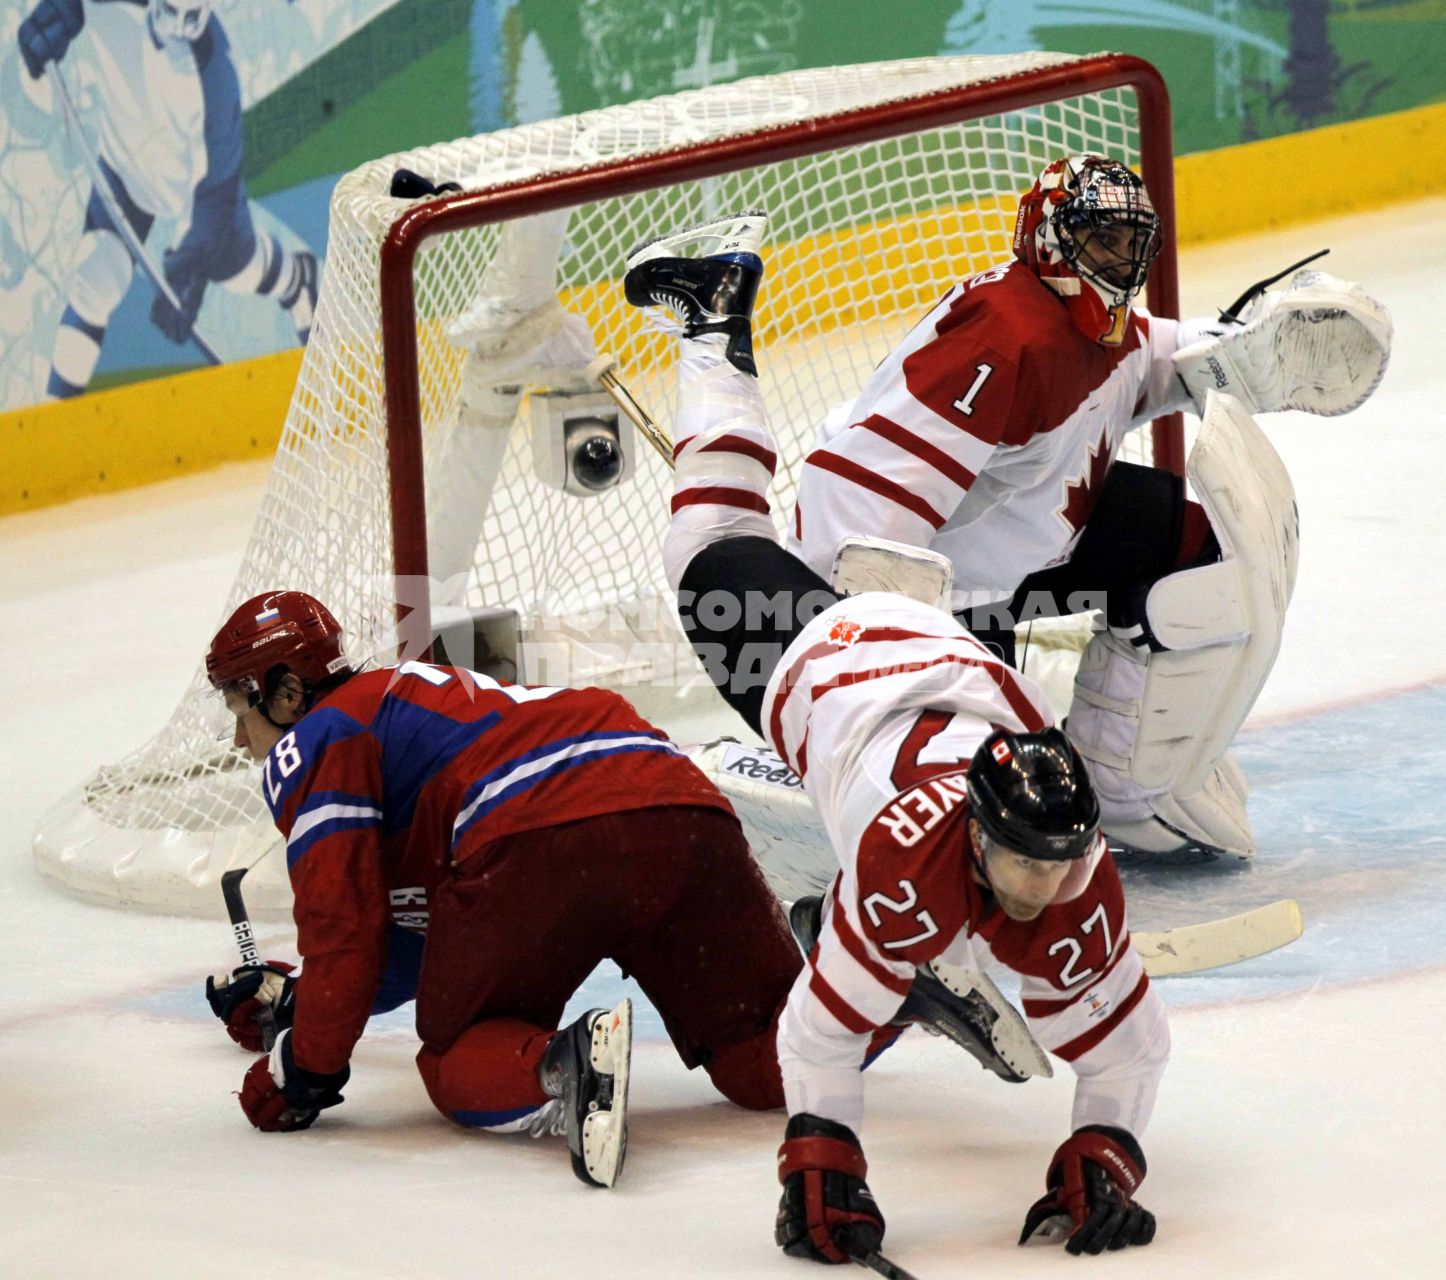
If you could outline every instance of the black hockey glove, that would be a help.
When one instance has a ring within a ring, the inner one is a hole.
[[[179,309],[157,291],[152,303],[151,320],[158,330],[173,343],[182,344],[188,340],[199,311],[208,282],[197,251],[184,249],[167,249],[163,256],[163,274],[179,304]]]
[[[293,965],[278,961],[268,961],[262,964],[237,967],[228,975],[208,976],[206,982],[206,998],[214,1014],[225,1023],[229,1036],[243,1048],[253,1053],[270,1051],[277,1033],[291,1026],[293,1018],[296,979]]]
[[[1050,1191],[1030,1208],[1018,1243],[1022,1245],[1034,1239],[1052,1242],[1066,1236],[1066,1251],[1074,1255],[1148,1245],[1157,1231],[1155,1217],[1131,1198],[1145,1176],[1146,1162],[1138,1142],[1126,1131],[1109,1126],[1086,1126],[1072,1135],[1056,1151],[1045,1179]]]
[[[47,65],[63,57],[72,41],[84,26],[84,13],[81,0],[40,0],[31,14],[21,22],[16,36],[24,64],[32,79],[40,79]]]
[[[301,1130],[310,1127],[321,1110],[337,1105],[344,1100],[341,1090],[349,1078],[349,1066],[330,1074],[311,1072],[295,1065],[291,1044],[292,1032],[288,1030],[280,1035],[270,1055],[254,1062],[244,1078],[239,1103],[254,1126],[268,1132]]]
[[[867,1164],[857,1137],[848,1127],[804,1112],[790,1118],[778,1156],[779,1179],[784,1189],[776,1219],[775,1240],[786,1254],[834,1264],[845,1263],[855,1256],[880,1249],[886,1224],[865,1182]]]

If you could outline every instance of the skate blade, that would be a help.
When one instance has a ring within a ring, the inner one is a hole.
[[[627,1113],[632,1035],[632,1013],[630,1000],[624,999],[614,1010],[598,1019],[594,1029],[590,1063],[595,1071],[613,1078],[612,1102],[609,1109],[596,1111],[585,1118],[582,1128],[582,1161],[589,1181],[604,1187],[614,1186],[623,1168],[627,1142]]]
[[[991,1034],[992,1047],[1001,1060],[1018,1076],[1053,1078],[1052,1066],[1022,1017],[987,975],[977,970],[935,962],[930,967],[935,977],[955,995],[965,999],[975,989],[984,996],[997,1015]]]
[[[745,210],[664,234],[635,247],[627,256],[625,265],[628,270],[658,257],[710,257],[727,254],[746,253],[757,254],[765,236],[768,218],[763,210]],[[683,254],[678,250],[700,242],[702,248],[695,254]]]

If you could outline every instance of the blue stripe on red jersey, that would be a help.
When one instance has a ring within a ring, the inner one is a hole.
[[[410,826],[418,799],[427,783],[450,764],[453,759],[499,723],[502,716],[492,711],[473,721],[461,721],[408,700],[394,691],[383,700],[370,727],[381,746],[384,795],[384,829],[389,835]]]
[[[464,805],[453,826],[453,843],[460,839],[470,827],[496,810],[499,806],[546,780],[575,767],[609,756],[637,752],[682,755],[681,751],[659,735],[630,731],[602,731],[554,740],[516,756],[473,782],[464,796]]]
[[[280,823],[288,803],[295,791],[318,765],[326,748],[365,731],[365,726],[339,710],[322,705],[311,710],[274,745],[263,764],[263,792],[274,820]]]

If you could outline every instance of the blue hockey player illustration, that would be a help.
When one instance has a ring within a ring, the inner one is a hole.
[[[67,304],[56,333],[47,397],[64,398],[83,393],[93,377],[108,323],[139,267],[156,289],[150,319],[163,334],[178,345],[192,340],[213,363],[220,358],[194,327],[208,284],[218,283],[231,292],[272,298],[288,315],[300,344],[307,341],[317,295],[318,263],[313,252],[288,249],[273,235],[256,232],[242,177],[243,141],[241,93],[229,42],[212,0],[41,0],[19,27],[17,43],[31,77],[51,76],[60,105],[73,117],[73,108],[57,67],[78,35],[88,28],[96,64],[100,103],[98,140],[80,139],[94,180],[67,286]],[[175,239],[156,263],[144,243],[157,218],[176,220]]]

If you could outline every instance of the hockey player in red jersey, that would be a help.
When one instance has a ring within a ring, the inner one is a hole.
[[[1026,1213],[1020,1240],[1065,1239],[1072,1254],[1150,1243],[1155,1219],[1133,1199],[1146,1171],[1141,1142],[1170,1049],[1164,1010],[1131,946],[1120,883],[1100,833],[1097,801],[1082,759],[1053,722],[1041,691],[934,604],[875,590],[844,598],[777,541],[767,494],[776,459],[755,376],[749,317],[761,271],[762,214],[742,214],[650,242],[628,257],[628,300],[664,310],[664,325],[682,332],[674,497],[663,557],[685,626],[723,696],[800,776],[837,852],[840,867],[779,1026],[779,1048],[789,1119],[777,1160],[782,1190],[776,1241],[789,1254],[836,1264],[875,1255],[884,1237],[884,1216],[868,1190],[860,1130],[864,1109],[860,1063],[876,1028],[892,1019],[924,966],[1004,964],[1020,975],[1025,1013],[1040,1043],[1070,1064],[1077,1077],[1071,1131],[1047,1165],[1045,1194]]]
[[[252,1123],[264,1130],[302,1130],[342,1098],[353,1050],[370,1015],[416,997],[420,1072],[436,1108],[455,1121],[490,1130],[565,1133],[575,1171],[586,1183],[613,1185],[625,1155],[630,1006],[593,1011],[558,1031],[564,1004],[602,958],[612,957],[648,993],[685,1063],[703,1066],[723,1095],[748,1108],[773,1108],[783,1103],[773,1026],[801,963],[777,904],[753,862],[728,803],[678,748],[610,691],[509,686],[464,670],[416,662],[357,673],[342,654],[339,625],[324,606],[301,592],[275,592],[246,601],[217,633],[206,659],[208,677],[236,719],[235,743],[260,763],[263,792],[286,845],[303,967],[298,977],[280,965],[243,969],[207,988],[214,1009],[241,1043],[261,1048],[255,1016],[263,1004],[275,1009],[281,1036],[245,1076],[240,1101]]]

